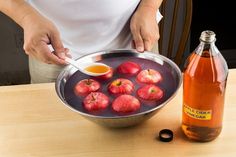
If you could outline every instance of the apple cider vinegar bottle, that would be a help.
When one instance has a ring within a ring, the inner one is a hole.
[[[215,45],[216,38],[215,37],[215,33],[211,31],[202,31],[200,38],[200,43],[193,53],[189,56],[187,60],[184,68],[183,81],[183,99],[182,122],[182,129],[186,136],[190,139],[203,142],[208,141],[214,140],[220,133],[222,128],[222,123],[224,104],[225,92],[228,73],[228,68],[225,60]]]

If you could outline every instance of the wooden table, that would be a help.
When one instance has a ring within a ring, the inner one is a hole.
[[[203,143],[192,142],[186,139],[180,128],[181,122],[182,88],[178,93],[174,99],[169,103],[156,115],[147,121],[138,126],[124,129],[110,129],[99,126],[85,119],[81,116],[64,106],[56,95],[54,88],[54,84],[40,84],[30,85],[8,86],[0,87],[0,157],[82,157],[133,157],[146,156],[150,157],[155,156],[168,156],[173,157],[177,156],[184,157],[200,156],[215,157],[229,156],[231,157],[236,156],[236,70],[230,70],[227,85],[223,131],[217,139],[211,142]],[[166,144],[155,139],[158,133],[162,128],[168,128],[174,130],[174,140]]]

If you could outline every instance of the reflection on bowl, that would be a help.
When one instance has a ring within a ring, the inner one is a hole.
[[[155,104],[149,105],[144,101],[141,101],[142,105],[141,109],[138,111],[133,113],[122,115],[115,113],[110,107],[104,111],[100,113],[96,114],[91,113],[84,109],[81,98],[76,97],[73,91],[74,86],[78,81],[89,77],[75,70],[75,68],[69,65],[59,74],[55,85],[56,91],[58,96],[65,106],[78,113],[84,117],[96,123],[104,126],[113,127],[126,127],[135,125],[140,123],[148,119],[158,112],[161,108],[165,106],[175,95],[179,88],[182,82],[182,77],[181,72],[177,65],[173,62],[167,58],[163,56],[149,52],[142,53],[138,53],[133,50],[110,50],[106,51],[98,52],[84,56],[76,60],[79,63],[84,63],[87,61],[102,62],[116,69],[118,65],[125,61],[131,60],[139,63],[142,69],[152,68],[158,70],[164,78],[158,85],[165,93],[162,99]],[[111,80],[103,82],[104,85],[102,91],[106,92],[107,85]],[[119,74],[115,74],[114,79],[121,77]],[[135,82],[135,77],[129,79],[133,82]],[[136,84],[136,89],[138,89],[140,85]],[[110,95],[110,99],[112,100],[115,98]],[[135,96],[135,92],[131,95]]]

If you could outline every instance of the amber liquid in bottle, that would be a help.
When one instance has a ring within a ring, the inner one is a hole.
[[[185,66],[183,78],[183,96],[182,127],[183,131],[188,138],[197,141],[210,141],[215,139],[220,133],[222,128],[222,124],[224,105],[225,92],[228,72],[228,68],[226,62],[215,45],[215,35],[213,31],[208,31],[201,34],[200,41],[201,41],[199,45],[193,53],[188,58]],[[209,35],[213,35],[214,36],[210,38]],[[202,34],[207,32],[208,34]]]

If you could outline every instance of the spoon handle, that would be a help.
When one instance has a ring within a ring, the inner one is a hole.
[[[81,71],[83,70],[78,66],[78,63],[74,60],[70,58],[66,57],[65,56],[65,60],[68,64],[69,63],[73,66]]]

